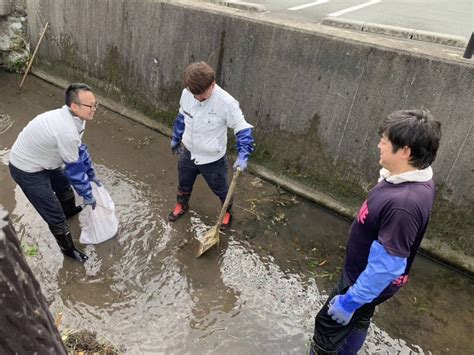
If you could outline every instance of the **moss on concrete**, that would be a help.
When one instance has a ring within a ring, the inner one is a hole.
[[[67,34],[62,34],[59,39],[59,43],[62,49],[61,52],[62,56],[62,60],[58,63],[66,69],[66,65],[72,70],[80,68],[80,64],[78,60],[78,56],[76,46]]]
[[[469,256],[474,257],[474,208],[472,205],[468,207],[458,207],[444,198],[443,197],[443,187],[438,189],[437,197],[431,218],[427,233],[427,238],[440,241],[446,244],[454,250],[461,252]]]
[[[152,105],[146,102],[138,96],[125,96],[125,105],[130,107],[142,113],[148,117],[153,119],[158,122],[162,123],[171,128],[177,115],[177,110],[165,110],[159,109]]]
[[[29,59],[29,55],[24,55],[26,56],[20,56],[16,59],[12,61],[7,61],[6,64],[5,69],[9,72],[21,74],[25,72]]]
[[[306,185],[321,191],[346,205],[351,209],[358,209],[361,202],[366,198],[367,190],[361,187],[361,180],[362,172],[357,170],[350,164],[342,160],[335,161],[329,157],[320,140],[318,134],[319,118],[314,117],[310,128],[303,135],[294,135],[275,130],[269,132],[256,130],[256,135],[257,148],[252,157],[253,161],[269,169],[283,174]]]
[[[21,25],[19,29],[11,27],[9,31],[11,36],[9,39],[10,43],[9,49],[5,53],[3,57],[5,68],[8,72],[19,73],[19,74],[24,73],[27,67],[29,61],[31,57],[29,50],[29,46],[26,40],[25,26]],[[22,23],[21,21],[17,22],[14,20],[17,23]]]

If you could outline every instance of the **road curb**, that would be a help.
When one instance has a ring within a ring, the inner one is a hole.
[[[260,4],[255,4],[246,2],[234,1],[218,1],[217,3],[220,5],[224,6],[241,10],[245,10],[253,12],[259,12],[257,13],[265,12],[266,10],[265,6]]]
[[[466,48],[468,40],[463,37],[415,29],[395,26],[386,25],[369,22],[343,19],[332,17],[326,17],[321,22],[322,25],[335,27],[383,35],[420,41],[439,44],[449,46],[461,48]]]
[[[347,219],[353,220],[356,217],[357,211],[346,207],[346,206],[333,198],[315,189],[309,187],[284,176],[275,173],[264,167],[254,163],[248,163],[249,172],[264,180],[281,187],[289,192],[315,203]],[[446,243],[425,238],[420,249],[421,253],[430,257],[471,277],[474,277],[474,258],[466,255],[461,252],[450,249]],[[95,95],[102,106],[131,120],[137,122],[162,134],[168,137],[172,137],[172,129],[165,125],[155,121],[135,110],[129,109],[123,105],[98,95]],[[32,74],[43,80],[61,88],[65,89],[69,83],[63,79],[54,76],[39,70],[33,69]]]

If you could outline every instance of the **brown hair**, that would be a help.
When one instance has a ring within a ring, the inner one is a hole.
[[[185,87],[187,87],[192,94],[197,95],[201,94],[209,88],[211,84],[215,81],[215,73],[214,69],[205,62],[201,61],[188,65],[184,73],[183,80]]]

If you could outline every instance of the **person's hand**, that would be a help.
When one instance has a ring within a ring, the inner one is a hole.
[[[233,166],[233,170],[236,171],[238,167],[242,172],[245,171],[247,168],[247,159],[242,159],[238,157]]]
[[[330,306],[328,310],[328,314],[330,315],[333,320],[342,325],[347,325],[354,314],[355,310],[347,310],[351,307],[345,307],[344,300],[346,295],[336,295],[330,302]]]
[[[181,146],[181,142],[179,141],[172,140],[171,143],[171,148],[172,154],[177,155],[179,155],[181,152],[182,147]]]
[[[102,182],[96,177],[93,178],[89,180],[93,182],[99,187],[103,186],[102,185]]]
[[[84,197],[84,203],[86,206],[89,205],[91,206],[93,210],[96,208],[96,200],[94,196],[92,195],[89,197]]]

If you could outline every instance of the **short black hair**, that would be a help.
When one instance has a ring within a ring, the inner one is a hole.
[[[71,83],[67,88],[65,92],[65,103],[69,108],[73,102],[78,103],[78,93],[81,91],[88,91],[92,92],[92,91],[91,87],[86,84],[82,83]]]
[[[385,134],[392,144],[394,153],[399,149],[407,146],[411,149],[410,164],[419,169],[427,168],[435,160],[441,137],[441,123],[433,117],[431,113],[425,109],[411,109],[409,110],[402,110],[391,113],[381,124],[379,128],[379,135]]]

